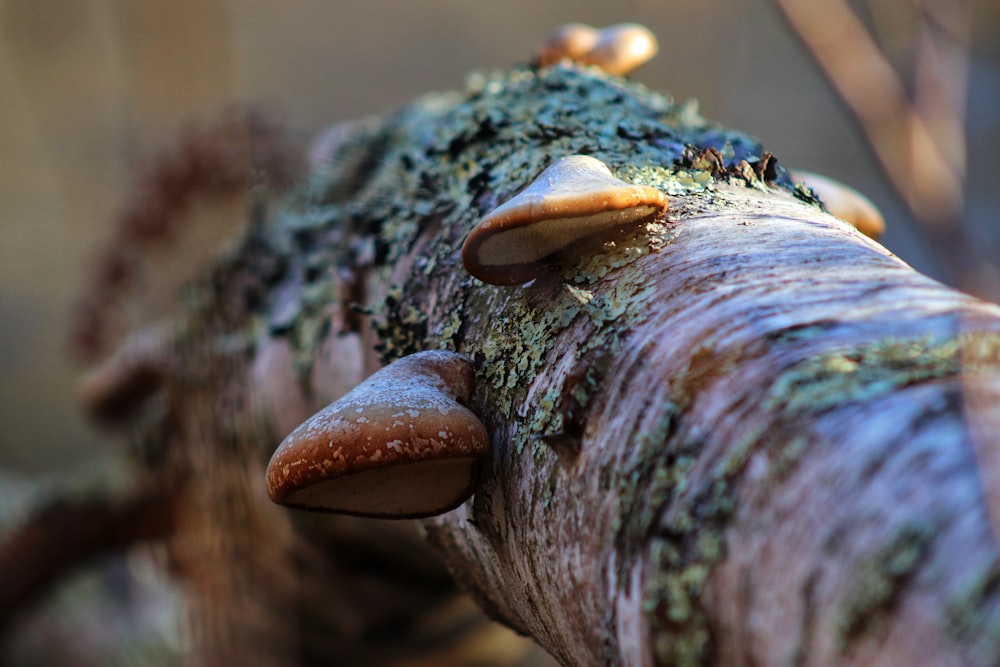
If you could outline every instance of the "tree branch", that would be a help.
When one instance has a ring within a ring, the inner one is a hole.
[[[864,664],[993,665],[1000,658],[997,548],[988,519],[997,516],[995,478],[988,454],[999,445],[990,410],[1000,385],[1000,310],[920,276],[882,247],[821,210],[754,140],[704,121],[688,107],[594,70],[558,65],[475,78],[463,95],[428,96],[385,120],[352,127],[327,152],[328,166],[270,224],[254,227],[244,245],[190,291],[164,393],[180,428],[172,455],[195,470],[189,528],[225,567],[226,581],[241,584],[240,605],[262,614],[309,594],[286,585],[297,564],[282,552],[292,528],[289,516],[265,507],[253,480],[280,434],[266,427],[294,388],[315,408],[337,396],[329,377],[350,377],[416,350],[455,349],[475,361],[477,385],[470,404],[492,433],[493,452],[471,502],[424,525],[427,535],[459,580],[490,614],[532,637],[565,664]],[[461,265],[460,246],[480,217],[526,184],[556,158],[584,153],[602,160],[622,179],[659,188],[670,196],[669,215],[599,248],[579,249],[553,262],[532,284],[498,288],[470,278]],[[260,633],[231,610],[219,616],[245,656]],[[253,366],[274,345],[288,346],[292,354],[270,355],[266,373]],[[249,377],[289,388],[250,386]]]
[[[97,497],[80,500],[56,499],[35,513],[33,517],[0,541],[0,629],[4,628],[18,611],[40,596],[70,571],[84,565],[99,556],[123,551],[137,542],[166,539],[172,530],[174,499],[170,491],[154,486],[121,498]]]
[[[938,262],[952,283],[962,282],[963,271],[975,253],[964,229],[965,128],[964,115],[968,60],[968,38],[963,33],[969,10],[965,3],[922,2],[927,16],[923,21],[916,60],[915,93],[912,100],[903,83],[853,10],[844,0],[805,2],[798,0],[774,0],[784,17],[812,54],[826,76],[856,118],[885,173],[931,241],[930,246]]]

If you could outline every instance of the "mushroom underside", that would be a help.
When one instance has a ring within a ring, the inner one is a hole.
[[[641,206],[632,209],[604,211],[585,216],[549,219],[544,225],[524,225],[484,239],[478,249],[478,262],[485,266],[500,266],[536,262],[556,253],[582,239],[595,237],[599,238],[618,235],[624,228],[634,226],[638,222],[654,215],[659,210],[652,206]]]
[[[549,219],[544,224],[526,225],[510,229],[496,235],[483,238],[471,252],[466,253],[466,265],[475,276],[491,284],[506,285],[520,284],[537,277],[545,265],[561,258],[586,256],[598,250],[604,243],[620,238],[643,222],[651,220],[661,209],[650,206],[641,206],[634,209],[606,211],[586,216]]]
[[[424,461],[370,469],[322,480],[289,492],[282,500],[283,504],[299,508],[368,516],[394,518],[416,518],[436,515],[456,507],[470,495],[475,484],[478,458],[474,457],[458,457],[450,459]]]

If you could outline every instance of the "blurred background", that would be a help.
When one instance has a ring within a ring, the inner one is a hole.
[[[632,77],[677,99],[698,98],[705,116],[755,135],[785,165],[827,174],[866,193],[887,217],[886,247],[920,270],[982,295],[1000,295],[996,256],[1000,243],[1000,186],[1000,0],[959,3],[970,18],[967,109],[963,110],[968,143],[964,231],[979,253],[960,276],[949,275],[929,244],[929,238],[880,170],[873,150],[848,109],[775,5],[763,0],[622,0],[616,1],[512,0],[492,4],[459,0],[297,0],[285,3],[251,0],[0,0],[0,481],[9,484],[68,477],[117,459],[116,445],[86,424],[75,403],[74,385],[78,372],[68,354],[67,335],[73,299],[83,286],[136,172],[191,119],[209,119],[233,101],[254,101],[304,141],[331,122],[385,112],[426,91],[462,88],[467,72],[527,62],[551,27],[573,20],[600,26],[631,20],[645,24],[660,38],[661,54]],[[904,81],[908,83],[921,23],[921,3],[911,0],[877,0],[852,3]],[[224,233],[188,241],[193,255],[210,253]],[[176,268],[164,263],[164,285],[177,284]],[[169,298],[160,292],[149,309],[168,308]],[[244,211],[225,211],[237,226]]]

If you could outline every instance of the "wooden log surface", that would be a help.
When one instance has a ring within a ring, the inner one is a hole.
[[[173,377],[166,384],[174,417],[216,434],[174,447],[173,458],[204,460],[196,445],[220,448],[214,459],[259,457],[245,471],[257,471],[279,439],[295,422],[383,363],[421,349],[457,349],[475,362],[477,385],[470,405],[491,432],[493,450],[472,500],[449,514],[424,522],[425,534],[457,578],[492,616],[533,637],[563,664],[788,665],[874,664],[991,665],[1000,658],[996,525],[997,400],[1000,395],[1000,310],[919,275],[881,246],[824,212],[754,140],[703,121],[695,109],[592,69],[559,65],[474,77],[464,93],[426,97],[393,115],[340,128],[305,187],[252,229],[246,242],[189,293],[188,310],[178,321]],[[667,216],[612,244],[561,259],[528,286],[486,286],[463,271],[460,244],[480,216],[519,189],[552,160],[572,153],[597,156],[621,179],[661,188],[671,198]],[[287,534],[288,514],[265,509],[251,514],[262,530],[241,529],[244,546]],[[253,481],[236,474],[226,496],[262,503]],[[261,599],[289,602],[280,579],[259,582]],[[192,400],[215,396],[230,426]],[[228,368],[191,391],[214,368]],[[214,530],[232,534],[222,515]]]

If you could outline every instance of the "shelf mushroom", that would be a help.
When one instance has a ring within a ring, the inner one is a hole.
[[[467,237],[462,249],[463,264],[469,273],[487,283],[499,285],[517,285],[537,277],[551,256],[580,249],[592,242],[608,240],[659,214],[667,208],[667,196],[653,187],[628,183],[615,177],[603,162],[590,156],[574,155],[559,159],[542,172],[524,190],[486,215]]]
[[[886,229],[883,217],[874,203],[858,191],[831,178],[810,172],[796,170],[791,172],[792,181],[803,183],[813,191],[831,214],[849,223],[865,235],[873,239],[879,239]]]
[[[538,61],[541,67],[549,66],[563,60],[567,60],[581,64],[597,66],[609,74],[617,76],[625,76],[654,57],[658,51],[658,43],[652,32],[644,26],[634,23],[625,23],[599,29],[580,23],[569,23],[555,29],[546,38],[539,52]]]
[[[408,355],[375,373],[351,391],[301,424],[284,439],[273,455],[266,472],[267,492],[276,503],[301,508],[383,518],[414,518],[440,514],[458,506],[473,493],[479,460],[488,453],[488,436],[482,423],[463,403],[469,399],[473,384],[473,369],[470,361],[460,354],[439,350]]]

